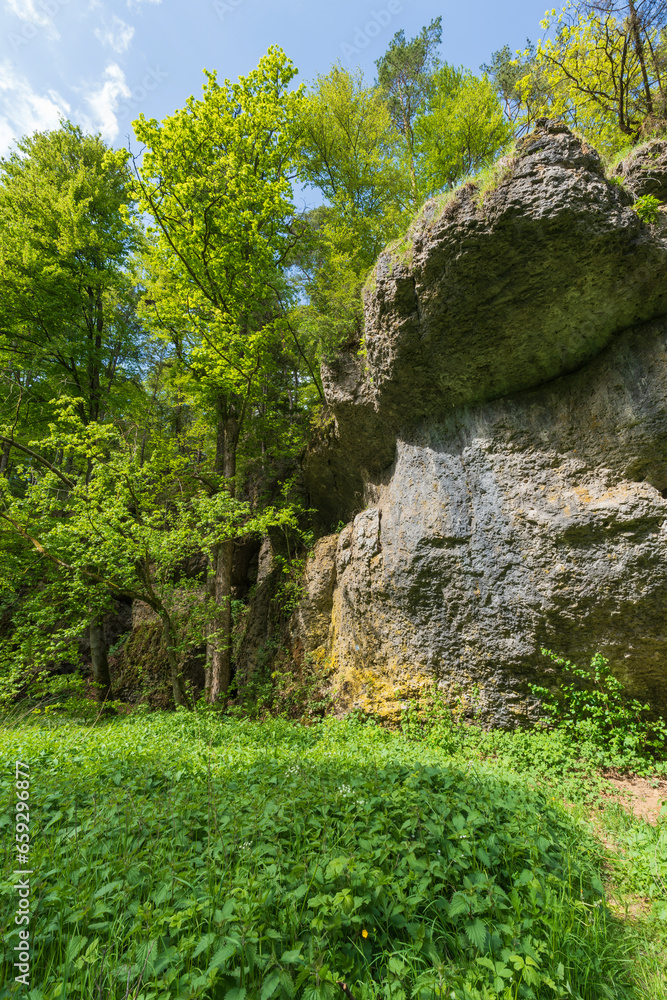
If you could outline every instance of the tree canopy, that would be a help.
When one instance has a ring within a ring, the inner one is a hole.
[[[586,134],[595,145],[608,155],[650,136],[664,133],[667,123],[665,82],[667,70],[667,4],[660,0],[568,0],[560,11],[549,11],[542,22],[544,36],[535,48],[530,46],[512,61],[506,48],[495,53],[489,69],[514,121],[527,126],[536,116],[547,115],[563,119],[572,127]]]

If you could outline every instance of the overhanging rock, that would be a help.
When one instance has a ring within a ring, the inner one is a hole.
[[[485,193],[471,183],[447,200],[427,203],[400,247],[382,254],[366,292],[366,359],[346,353],[324,373],[330,423],[308,454],[304,469],[313,501],[327,520],[349,520],[334,549],[331,539],[315,551],[310,571],[331,579],[321,560],[329,559],[334,576],[326,640],[319,606],[317,637],[302,636],[305,646],[328,663],[341,710],[357,706],[392,716],[411,693],[436,678],[451,694],[476,692],[483,717],[505,724],[530,711],[529,680],[544,679],[547,664],[538,651],[544,645],[581,662],[600,649],[632,690],[666,711],[665,677],[667,584],[667,322],[667,244],[661,227],[644,225],[628,205],[633,198],[605,179],[599,156],[559,124],[544,121],[497,170]]]

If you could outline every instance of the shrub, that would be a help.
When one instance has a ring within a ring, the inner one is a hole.
[[[569,738],[594,760],[598,766],[618,767],[640,771],[651,770],[656,759],[664,759],[667,751],[667,725],[662,718],[650,720],[650,706],[628,696],[622,683],[612,674],[608,660],[598,653],[593,655],[588,669],[581,668],[547,649],[541,649],[542,653],[560,667],[564,675],[572,680],[561,685],[557,694],[542,687],[532,686],[533,693],[543,698],[543,709],[556,726],[565,730]]]
[[[658,221],[661,202],[658,198],[653,195],[644,195],[639,198],[632,207],[642,221],[648,224],[654,224]]]

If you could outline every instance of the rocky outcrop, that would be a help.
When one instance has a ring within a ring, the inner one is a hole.
[[[366,290],[365,356],[345,351],[323,374],[330,415],[327,432],[306,460],[306,475],[324,521],[333,524],[363,507],[363,484],[392,461],[396,436],[426,418],[447,414],[458,406],[482,402],[536,386],[575,370],[599,353],[619,331],[667,312],[667,256],[664,239],[643,223],[629,205],[632,199],[622,188],[606,181],[600,157],[560,124],[546,121],[521,142],[515,156],[500,162],[485,189],[470,183],[452,195],[426,203],[402,244],[381,254]]]
[[[637,198],[647,195],[652,195],[662,201],[667,201],[667,140],[654,139],[640,146],[618,165],[614,174],[622,179],[625,187]]]
[[[621,188],[606,181],[598,156],[559,124],[544,121],[499,168],[486,191],[469,184],[447,201],[427,203],[402,246],[381,255],[366,296],[366,359],[347,354],[325,373],[330,422],[304,463],[313,501],[327,516],[350,520],[339,536],[321,541],[312,558],[314,578],[331,581],[321,587],[317,630],[301,620],[302,641],[328,664],[339,709],[358,707],[391,717],[421,687],[436,680],[452,695],[475,696],[484,719],[507,725],[531,712],[530,680],[543,680],[547,663],[538,651],[544,645],[580,662],[601,650],[630,689],[666,712],[665,667],[667,652],[667,271],[667,241],[661,228],[642,224]],[[322,623],[323,600],[331,608],[326,639]]]

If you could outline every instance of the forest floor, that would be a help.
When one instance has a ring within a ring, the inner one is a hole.
[[[216,712],[138,712],[100,721],[43,715],[0,721],[0,829],[18,824],[15,761],[29,763],[32,975],[29,1000],[394,1000],[663,1000],[667,993],[667,783],[664,766],[637,776],[592,766],[582,749],[556,731],[487,732],[470,725],[414,725],[393,732],[359,719],[329,719],[307,726],[281,719],[234,719]],[[14,836],[0,845],[3,867],[0,924],[11,927],[16,906]],[[21,995],[11,972],[13,937],[6,936],[0,956],[0,1000]]]
[[[667,780],[634,776],[624,776],[617,772],[603,772],[602,775],[617,792],[609,791],[603,795],[612,802],[617,802],[626,811],[636,817],[654,825],[658,822],[664,805],[667,801]]]

